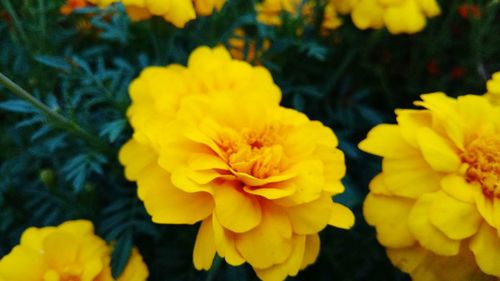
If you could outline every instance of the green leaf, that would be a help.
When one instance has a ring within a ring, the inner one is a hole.
[[[71,64],[69,64],[64,58],[53,56],[43,55],[39,55],[34,57],[36,61],[37,61],[47,66],[68,72],[72,69]]]
[[[131,232],[127,232],[118,240],[114,246],[112,254],[111,261],[112,275],[114,279],[118,279],[123,272],[127,264],[132,250],[133,244],[133,239]]]
[[[1,102],[0,105],[0,109],[3,109],[9,111],[20,113],[33,113],[38,111],[32,106],[28,103],[22,100],[7,100],[9,101]]]

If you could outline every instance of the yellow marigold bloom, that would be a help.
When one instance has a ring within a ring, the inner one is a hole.
[[[111,256],[111,247],[102,239],[94,234],[92,222],[80,220],[81,221],[68,221],[56,227],[28,228],[23,234],[19,245],[15,247],[11,252],[0,260],[0,280],[5,281],[73,281],[77,280],[86,281],[113,281],[110,265]],[[125,270],[116,281],[145,281],[149,275],[148,270],[138,251],[134,249]]]
[[[248,261],[262,280],[283,280],[289,275],[294,276],[301,269],[314,262],[319,252],[318,232],[328,225],[349,229],[354,222],[354,216],[348,208],[332,201],[331,197],[342,192],[344,188],[340,181],[345,172],[343,153],[337,149],[337,139],[332,131],[318,122],[311,121],[303,114],[279,106],[280,92],[266,69],[231,59],[228,52],[222,48],[210,49],[202,46],[189,57],[188,67],[174,66],[147,69],[130,87],[133,102],[128,114],[134,129],[134,138],[124,145],[120,152],[120,162],[124,164],[127,179],[137,181],[138,192],[154,222],[168,224],[192,224],[201,222],[193,253],[193,261],[196,269],[209,269],[216,253],[232,265],[240,265]]]
[[[322,30],[332,30],[337,28],[342,25],[342,21],[338,15],[344,15],[350,13],[352,9],[357,3],[360,0],[330,0],[325,7],[324,15],[322,25]]]
[[[117,2],[121,2],[125,7],[130,18],[135,21],[147,19],[153,16],[160,16],[169,22],[180,28],[184,27],[187,22],[196,18],[196,15],[206,16],[211,14],[215,9],[220,11],[226,0],[88,0],[91,2],[101,7],[105,7]]]
[[[486,97],[495,105],[500,105],[500,72],[497,72],[493,74],[492,79],[487,82],[487,90]]]
[[[86,7],[90,4],[86,1],[88,0],[67,0],[65,4],[64,5],[60,7],[60,13],[64,15],[68,15],[72,13],[75,10],[81,8]]]
[[[353,6],[351,16],[353,21],[356,26],[361,29],[366,29],[371,28],[378,29],[385,26],[391,34],[412,33],[416,33],[422,30],[426,24],[427,18],[434,17],[440,14],[440,8],[436,0],[360,0]]]
[[[387,248],[393,263],[412,275],[415,281],[443,281],[496,280],[500,274],[500,107],[495,107],[483,96],[466,95],[455,99],[440,93],[422,95],[422,101],[415,102],[425,110],[396,110],[398,125],[383,124],[374,128],[359,146],[362,150],[382,157],[382,172],[370,183],[370,192],[364,204],[364,214],[368,223],[376,227],[378,241]]]

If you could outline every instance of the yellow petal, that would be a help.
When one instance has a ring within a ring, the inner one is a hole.
[[[493,207],[493,217],[499,236],[500,238],[500,198],[494,198]]]
[[[118,281],[144,281],[148,279],[149,273],[148,269],[146,265],[143,260],[142,256],[136,248],[133,248],[131,255],[127,264],[123,272],[117,280]],[[101,280],[104,281],[106,280]]]
[[[47,266],[38,251],[33,250],[29,248],[21,246],[15,246],[11,252],[0,260],[0,280],[2,277],[6,281],[40,280],[46,270]]]
[[[364,203],[363,210],[364,217],[368,224],[376,227],[377,237],[378,241],[384,246],[392,248],[400,248],[410,246],[415,243],[415,239],[410,232],[408,224],[408,216],[414,203],[413,200],[404,198],[380,195],[369,193]]]
[[[224,185],[219,185],[214,189],[215,213],[219,222],[226,228],[234,232],[240,233],[248,231],[257,226],[261,221],[262,213],[259,201],[252,195],[248,195],[242,190],[240,186]]]
[[[440,172],[457,172],[461,164],[461,161],[456,152],[446,140],[440,136],[435,132],[428,128],[421,128],[418,133],[418,140],[423,156],[433,169]]]
[[[306,242],[304,256],[301,267],[301,269],[303,269],[308,266],[314,263],[315,263],[320,251],[320,239],[318,234],[314,234],[310,235],[306,235]]]
[[[212,224],[214,233],[216,249],[218,254],[222,257],[224,257],[227,263],[233,266],[238,266],[244,263],[245,261],[238,252],[236,248],[235,241],[235,236],[238,234],[233,233],[228,230],[224,229],[215,216],[212,216]]]
[[[437,192],[433,202],[430,207],[429,214],[430,222],[451,239],[460,240],[471,236],[477,232],[479,226],[482,221],[482,218],[478,212],[474,204],[461,202],[455,199],[442,192]]]
[[[494,208],[494,202],[488,198],[481,192],[476,192],[475,197],[475,201],[477,209],[481,215],[482,217],[490,226],[495,227]]]
[[[182,224],[193,224],[208,217],[212,213],[214,205],[213,200],[210,194],[205,192],[189,193],[180,190],[173,185],[170,179],[170,175],[161,168],[155,163],[146,168],[141,177],[137,180],[138,186],[138,196],[144,201],[146,209],[151,216],[153,221],[157,223]]]
[[[258,277],[262,280],[277,281],[281,280],[285,280],[287,276],[296,276],[301,267],[302,262],[304,257],[305,247],[305,243],[306,237],[304,236],[298,235],[293,237],[292,241],[293,247],[291,254],[285,262],[272,266],[268,268],[264,269],[255,268],[255,271]]]
[[[417,200],[410,213],[408,219],[408,224],[410,231],[422,246],[432,251],[437,254],[445,256],[450,256],[455,255],[459,252],[460,242],[449,238],[434,226],[430,223],[429,214],[429,210],[437,196],[436,194],[426,194]]]
[[[296,190],[296,185],[287,181],[275,183],[270,183],[261,187],[254,188],[247,186],[244,187],[244,191],[247,193],[261,196],[268,199],[276,199],[286,197],[292,195]]]
[[[119,160],[121,164],[125,166],[125,176],[128,180],[132,181],[137,179],[139,175],[142,171],[144,169],[157,159],[157,154],[154,150],[149,147],[138,142],[134,139],[130,139],[127,143],[124,144],[120,150],[119,155]]]
[[[488,274],[500,277],[500,240],[498,235],[494,228],[490,227],[487,223],[483,223],[480,228],[478,232],[472,239],[470,243],[470,248],[474,255],[477,263],[479,267],[484,272]]]
[[[332,215],[333,202],[329,195],[323,194],[319,199],[311,202],[286,208],[285,209],[289,216],[292,227],[294,233],[301,234],[313,234],[319,232],[325,227],[326,227]]]
[[[330,218],[328,223],[329,225],[344,229],[349,229],[353,226],[355,222],[355,218],[354,215],[351,210],[347,207],[343,205],[337,203],[333,203],[331,207],[331,213]]]
[[[175,186],[181,190],[189,193],[200,192],[205,192],[213,194],[213,188],[210,182],[214,180],[220,176],[220,174],[213,170],[196,171],[189,168],[185,166],[180,166],[173,170],[171,177],[171,181]]]
[[[480,188],[473,184],[468,183],[463,176],[455,175],[448,175],[441,180],[441,186],[444,192],[445,192],[450,196],[454,198],[463,202],[470,203],[475,202],[475,198],[476,194]]]
[[[409,157],[418,153],[416,149],[409,145],[402,136],[401,131],[398,125],[381,124],[375,127],[369,132],[367,138],[358,145],[361,150],[378,156],[394,158]]]
[[[440,189],[441,174],[437,173],[420,157],[393,159],[384,158],[382,164],[383,176],[382,178],[384,181],[388,191],[395,195],[410,198],[418,198],[423,194],[436,191]]]
[[[47,236],[43,242],[44,255],[48,264],[59,271],[62,271],[66,265],[70,265],[75,263],[79,248],[78,242],[74,236],[70,234],[61,231],[57,231]]]
[[[398,109],[395,111],[397,116],[397,120],[400,130],[402,137],[413,147],[418,147],[417,132],[423,127],[432,127],[432,114],[428,111],[418,110],[402,109]]]
[[[212,216],[202,221],[197,235],[193,253],[193,261],[194,265],[197,270],[209,270],[212,265],[213,260],[216,252],[213,229],[212,224]]]
[[[395,248],[397,249],[389,248],[387,250],[387,254],[392,263],[396,266],[402,271],[406,273],[411,273],[419,266],[420,266],[430,252],[426,250],[417,244],[411,247],[401,248]],[[421,279],[422,280],[414,280],[417,281],[425,281]]]
[[[236,246],[239,252],[250,265],[255,268],[267,268],[275,264],[284,262],[290,256],[292,249],[291,226],[287,214],[280,208],[269,204],[263,207],[263,214],[261,223],[255,228],[250,231],[236,235]]]

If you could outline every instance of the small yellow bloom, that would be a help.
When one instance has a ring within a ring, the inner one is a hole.
[[[313,11],[313,4],[309,2],[304,2],[304,4],[302,0],[264,0],[261,2],[256,4],[257,20],[263,24],[275,26],[280,26],[282,22],[281,21],[281,17],[283,13],[287,13],[293,16],[300,16],[304,17],[309,22]]]
[[[133,102],[128,114],[134,130],[134,138],[124,145],[120,152],[120,162],[124,164],[127,179],[138,182],[138,192],[154,222],[168,224],[201,224],[194,248],[193,261],[197,269],[210,269],[215,254],[225,258],[226,262],[235,266],[248,262],[263,280],[282,280],[289,276],[295,276],[299,270],[314,262],[319,252],[318,232],[328,225],[349,229],[354,224],[354,216],[348,208],[332,201],[331,197],[343,192],[344,188],[340,180],[345,174],[344,155],[337,147],[337,139],[332,131],[318,122],[311,121],[303,114],[279,106],[280,91],[265,68],[251,66],[245,62],[232,60],[226,50],[220,47],[215,49],[201,47],[193,52],[186,67],[176,65],[163,68],[149,68],[129,87]]]
[[[492,79],[487,82],[487,93],[485,94],[488,99],[495,105],[500,105],[500,72],[497,72],[493,74]]]
[[[434,17],[440,14],[440,9],[436,0],[360,0],[353,6],[351,16],[354,23],[358,28],[363,29],[373,28],[378,29],[385,26],[391,34],[411,33],[409,34],[420,32],[426,25],[427,18]]]
[[[235,59],[240,60],[245,60],[249,62],[253,62],[258,65],[260,62],[259,60],[263,52],[264,52],[270,48],[270,40],[264,39],[260,47],[255,41],[245,40],[245,31],[242,29],[236,29],[233,36],[228,42],[230,49],[231,56]]]
[[[166,21],[170,22],[179,28],[183,28],[187,22],[196,18],[197,15],[204,16],[210,15],[215,10],[220,10],[224,4],[226,0],[88,0],[91,2],[101,7],[106,7],[117,2],[121,2],[125,7],[130,18],[135,21],[145,20],[153,16],[162,16]]]
[[[14,248],[11,252],[0,260],[0,280],[7,281],[37,281],[41,280],[48,281],[113,281],[110,265],[111,255],[111,247],[102,239],[95,235],[92,223],[87,221],[68,221],[56,227],[28,228],[23,234],[19,245]],[[138,251],[135,248],[124,271],[117,281],[145,281],[149,275],[148,270]]]
[[[423,106],[425,110],[396,110],[398,125],[383,124],[374,128],[359,146],[362,150],[382,157],[382,173],[372,180],[369,193],[364,204],[364,214],[368,223],[376,227],[378,241],[387,248],[392,261],[404,271],[410,273],[415,281],[441,281],[496,280],[500,275],[500,107],[495,107],[483,96],[466,95],[456,99],[448,97],[441,93],[423,95],[416,105]]]

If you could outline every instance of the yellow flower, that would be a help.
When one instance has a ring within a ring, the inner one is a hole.
[[[0,280],[5,281],[73,281],[77,280],[86,281],[112,281],[110,262],[111,247],[106,244],[104,240],[95,235],[92,223],[87,221],[68,221],[56,227],[28,228],[23,234],[19,245],[15,247],[11,252],[0,260]],[[148,271],[138,251],[134,249],[124,272],[116,281],[144,281],[148,276]]]
[[[304,2],[304,4],[302,0],[264,0],[261,2],[256,4],[257,20],[263,24],[275,26],[280,26],[282,22],[281,21],[281,17],[282,13],[287,13],[293,16],[300,16],[305,17],[306,21],[310,21],[314,6],[309,2]]]
[[[414,103],[425,108],[424,110],[396,110],[398,125],[383,124],[374,128],[359,146],[362,150],[382,157],[382,173],[372,180],[369,193],[364,204],[364,215],[369,224],[375,226],[379,242],[387,248],[393,262],[417,281],[444,281],[492,280],[493,276],[500,278],[500,107],[495,107],[483,96],[466,95],[456,99],[447,97],[442,93],[421,95],[423,100]],[[454,272],[467,271],[467,274],[450,274],[449,268],[462,267]],[[470,276],[481,276],[477,280]]]
[[[487,91],[489,91],[485,94],[492,104],[496,105],[500,105],[500,72],[497,72],[493,74],[492,79],[487,82]]]
[[[412,33],[416,33],[422,31],[426,24],[426,18],[434,17],[440,14],[440,8],[436,0],[360,0],[353,6],[351,16],[354,23],[358,28],[363,29],[373,28],[378,29],[385,26],[391,34]]]
[[[322,25],[322,30],[326,31],[335,29],[342,25],[342,21],[338,15],[345,15],[351,12],[352,8],[356,5],[359,0],[329,0],[325,7],[323,20]]]
[[[197,269],[209,269],[216,253],[232,265],[240,265],[248,261],[262,280],[283,280],[289,275],[294,276],[301,269],[314,262],[319,252],[318,232],[328,225],[349,229],[354,222],[354,217],[348,208],[332,201],[331,197],[345,190],[340,181],[345,172],[344,156],[337,148],[337,139],[332,131],[318,122],[311,121],[303,114],[279,106],[280,92],[265,68],[251,67],[248,63],[232,60],[224,48],[209,49],[203,46],[192,53],[187,68],[180,66],[158,67],[152,75],[152,69],[146,70],[130,89],[133,101],[129,114],[135,136],[120,150],[120,162],[124,164],[127,179],[137,181],[138,192],[154,222],[168,224],[192,224],[201,222],[193,253],[193,261]]]
[[[160,16],[169,22],[180,28],[184,27],[187,22],[196,18],[196,15],[206,16],[212,14],[213,9],[220,10],[224,4],[226,0],[88,0],[91,2],[101,7],[106,7],[117,2],[121,2],[125,7],[130,18],[135,21],[147,19],[153,16]]]

